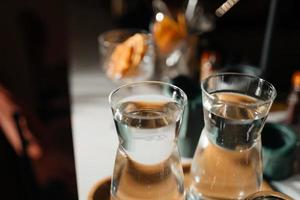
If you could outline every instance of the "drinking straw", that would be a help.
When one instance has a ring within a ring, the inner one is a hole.
[[[215,12],[215,14],[219,17],[221,17],[228,11],[238,2],[240,1],[238,0],[228,0],[220,6]]]

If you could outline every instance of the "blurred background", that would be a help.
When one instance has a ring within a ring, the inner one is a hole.
[[[12,188],[19,187],[18,191],[26,193],[21,181],[4,183],[13,176],[17,176],[15,180],[30,180],[24,176],[24,171],[28,170],[33,177],[30,191],[38,191],[28,195],[28,199],[77,199],[77,191],[70,116],[70,106],[68,73],[75,68],[86,68],[93,67],[98,61],[98,35],[112,28],[140,28],[148,30],[153,19],[152,0],[52,0],[44,1],[30,0],[26,1],[16,0],[4,1],[0,2],[0,81],[3,104],[0,104],[0,112],[4,113],[1,119],[1,134],[5,136],[0,138],[0,142],[8,146],[0,150],[0,156],[6,164],[2,166],[2,160],[0,168],[5,178],[1,179],[2,190],[11,195],[11,199],[23,199]],[[201,33],[192,33],[199,39],[195,47],[194,56],[199,64],[205,52],[216,52],[218,56],[216,64],[219,68],[225,68],[233,66],[249,65],[259,69],[269,8],[271,0],[264,1],[258,0],[242,0],[224,16],[215,20],[211,29]],[[296,0],[282,0],[278,3],[270,49],[269,60],[264,77],[275,85],[278,91],[277,101],[286,102],[291,89],[291,77],[293,72],[300,69],[300,26],[298,9],[300,2]],[[178,0],[165,1],[171,11],[184,9],[188,1]],[[215,7],[222,4],[222,0],[206,0],[208,6]],[[200,68],[194,70],[193,78],[198,81]],[[22,124],[22,119],[27,119],[26,128]],[[5,121],[7,115],[11,120]],[[23,133],[28,129],[30,134]],[[10,132],[9,126],[14,127]]]
[[[213,21],[213,29],[199,33],[194,33],[199,39],[194,53],[196,58],[200,60],[203,52],[207,50],[217,52],[219,58],[218,61],[219,68],[225,68],[229,66],[244,65],[248,65],[259,68],[261,60],[267,21],[271,1],[247,0],[243,0],[238,3],[223,17]],[[151,31],[151,26],[155,17],[154,14],[151,0],[133,0],[129,1],[123,0],[104,0],[98,1],[90,0],[88,1],[74,1],[68,5],[70,16],[69,20],[71,48],[74,56],[83,55],[82,57],[89,57],[98,61],[98,45],[96,41],[99,35],[105,31],[115,28],[139,28]],[[300,29],[299,14],[296,10],[300,3],[295,0],[289,0],[287,1],[277,1],[277,6],[273,28],[267,69],[263,76],[269,81],[273,83],[280,92],[278,98],[284,101],[288,94],[291,87],[291,77],[293,72],[300,68],[298,58],[300,51],[300,41],[298,37]],[[176,11],[185,9],[188,1],[180,0],[171,1],[164,0],[170,10]],[[225,1],[217,0],[204,1],[206,3],[205,7],[216,8]],[[86,40],[82,43],[80,40]]]
[[[70,103],[68,85],[69,53],[69,39],[67,1],[14,1],[1,1],[0,6],[1,14],[0,21],[1,27],[0,36],[1,40],[0,55],[0,111],[2,115],[0,122],[0,143],[2,147],[0,151],[1,163],[1,195],[7,199],[77,199],[77,192],[70,115]]]

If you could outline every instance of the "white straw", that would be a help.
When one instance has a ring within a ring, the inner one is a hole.
[[[228,0],[220,6],[215,12],[215,14],[219,17],[221,17],[236,4],[239,0]]]

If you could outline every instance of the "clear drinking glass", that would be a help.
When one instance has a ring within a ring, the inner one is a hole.
[[[101,34],[98,39],[100,58],[100,64],[105,73],[106,73],[107,77],[117,83],[127,83],[135,81],[140,81],[149,80],[153,76],[154,72],[154,49],[151,35],[147,31],[138,29],[115,29],[108,31]]]
[[[111,93],[109,99],[119,140],[119,145],[117,150],[111,188],[111,198],[114,200],[140,200],[145,199],[162,200],[179,200],[184,199],[184,178],[177,143],[177,138],[180,130],[182,119],[182,115],[187,102],[187,98],[184,92],[176,86],[161,82],[146,81],[142,82],[132,83],[121,87]]]
[[[256,192],[261,189],[262,179],[261,135],[260,134],[266,120],[269,110],[276,95],[276,90],[270,83],[260,78],[244,74],[228,73],[211,75],[202,82],[202,89],[203,105],[205,125],[201,135],[199,141],[192,163],[191,172],[193,178],[192,183],[189,189],[189,199],[207,199],[211,200],[220,199],[242,199],[252,193]]]

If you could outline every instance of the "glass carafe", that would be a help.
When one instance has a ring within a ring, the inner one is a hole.
[[[261,187],[262,179],[261,135],[260,134],[263,127],[272,103],[276,95],[276,90],[271,84],[260,78],[248,75],[232,73],[225,73],[210,76],[202,82],[202,89],[203,105],[205,125],[200,137],[198,145],[192,161],[191,172],[193,178],[192,183],[189,189],[189,199],[193,200],[206,199],[212,200],[221,199],[242,199],[252,193],[259,191]]]
[[[184,184],[184,180],[180,157],[177,145],[177,137],[180,131],[183,112],[187,102],[187,98],[183,91],[177,87],[166,83],[147,81],[125,85],[112,92],[109,98],[113,114],[115,125],[118,135],[119,141],[119,145],[117,150],[111,188],[111,199],[116,200],[141,200],[145,199],[162,200],[180,200],[185,198]]]

